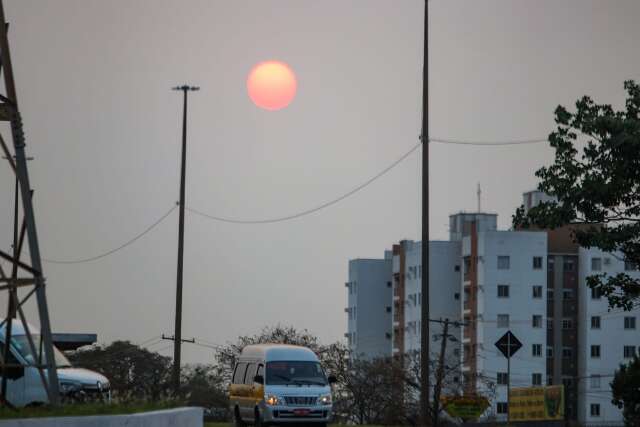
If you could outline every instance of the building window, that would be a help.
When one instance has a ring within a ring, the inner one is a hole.
[[[454,299],[457,300],[461,299],[460,298],[460,293],[455,293],[454,295]]]
[[[592,375],[590,379],[590,385],[592,389],[598,389],[601,387],[600,376],[601,375]]]
[[[500,385],[507,385],[508,383],[508,374],[505,372],[498,372],[497,375],[497,384]]]
[[[594,300],[599,300],[601,297],[601,293],[599,288],[591,288],[591,298]]]
[[[497,402],[497,407],[496,409],[498,414],[507,414],[508,410],[508,403],[506,402]]]
[[[542,357],[542,345],[540,344],[532,344],[532,356],[537,357]]]
[[[542,267],[543,257],[535,256],[533,258],[533,269],[537,270],[542,269]]]
[[[634,357],[636,353],[635,346],[624,346],[624,358],[627,359],[632,358]]]
[[[391,281],[387,281],[387,287],[390,288],[392,287],[392,283]]]
[[[547,328],[548,330],[552,330],[553,328],[553,320],[552,318],[548,318],[547,321]]]
[[[600,358],[601,354],[600,347],[600,345],[591,345],[590,349],[591,351],[591,358]]]
[[[563,347],[562,353],[562,357],[565,358],[572,358],[572,354],[573,352],[571,347]]]
[[[566,300],[572,300],[574,297],[574,291],[571,289],[564,289],[563,292],[563,299]]]
[[[555,259],[551,257],[548,258],[547,266],[547,270],[551,272],[554,271]]]
[[[562,329],[564,330],[568,330],[573,329],[573,323],[571,319],[566,318],[562,320]]]
[[[547,358],[553,358],[553,347],[551,346],[547,346]]]
[[[543,290],[542,286],[536,285],[537,286],[533,286],[533,298],[536,299],[541,299],[542,297]]]
[[[593,257],[592,259],[591,257],[591,270],[594,271],[601,271],[602,269],[602,262],[601,258],[597,257]]]
[[[498,263],[497,268],[500,270],[506,270],[510,269],[510,257],[508,256],[498,256]]]
[[[459,348],[455,348],[453,351],[454,356],[459,357],[460,355],[460,350]]]
[[[552,375],[547,375],[547,385],[552,385],[553,383],[553,379]]]
[[[387,313],[391,313],[392,309],[391,306],[386,306],[386,311]]]
[[[547,299],[549,300],[553,300],[554,298],[554,290],[552,289],[547,289]]]
[[[624,329],[636,329],[636,318],[634,317],[625,317],[624,320]]]
[[[600,329],[601,327],[601,317],[599,316],[592,316],[591,319],[591,329]]]
[[[542,374],[540,373],[533,373],[532,376],[532,385],[535,386],[541,386],[542,384]]]
[[[564,260],[563,264],[563,268],[565,272],[570,272],[574,271],[574,260],[570,258],[565,257]]]
[[[533,315],[532,318],[532,327],[535,328],[542,328],[542,326],[543,320],[542,315]]]
[[[600,415],[600,404],[591,404],[590,407],[590,415],[593,417],[599,417]]]
[[[634,271],[638,270],[638,266],[634,262],[627,260],[625,260],[624,263],[624,267],[625,271]]]
[[[498,298],[508,298],[509,296],[509,285],[498,285]]]
[[[500,328],[508,328],[509,326],[509,315],[507,314],[498,314],[497,319],[497,327]]]
[[[460,272],[460,265],[455,265],[454,270],[456,272]]]

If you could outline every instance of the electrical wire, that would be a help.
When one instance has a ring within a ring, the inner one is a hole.
[[[491,141],[481,141],[463,140],[459,140],[443,138],[430,138],[429,142],[446,144],[463,145],[486,146],[498,146],[519,145],[530,144],[543,143],[548,142],[548,138],[539,138],[519,140]]]
[[[296,213],[285,216],[267,219],[261,219],[247,220],[216,216],[188,207],[185,209],[191,212],[202,217],[217,221],[238,224],[264,224],[281,222],[298,218],[311,214],[331,206],[345,199],[363,189],[387,173],[404,160],[421,146],[421,143],[418,143],[398,159],[368,180],[344,194],[336,198],[326,202],[316,207],[312,208]]]
[[[90,262],[106,257],[132,244],[145,235],[161,223],[165,219],[176,209],[177,205],[175,205],[151,225],[131,239],[117,247],[108,251],[92,257],[72,260],[60,260],[43,258],[44,262],[55,264],[74,264]]]

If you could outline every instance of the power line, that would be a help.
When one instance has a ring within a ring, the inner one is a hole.
[[[459,140],[443,138],[430,138],[430,142],[446,144],[463,145],[486,146],[502,146],[517,145],[532,144],[543,143],[548,142],[548,138],[540,138],[517,140],[493,141],[483,141],[463,140]]]
[[[311,214],[335,204],[345,199],[366,187],[387,173],[404,160],[421,146],[421,143],[417,143],[411,149],[390,165],[360,185],[346,193],[338,197],[313,208],[309,209],[293,214],[281,217],[266,219],[246,220],[222,217],[205,213],[189,207],[185,208],[189,211],[197,215],[210,219],[223,222],[239,224],[261,224],[281,222],[294,219]]]
[[[86,258],[71,260],[65,260],[47,259],[43,258],[43,262],[44,261],[48,263],[59,264],[73,264],[84,263],[94,261],[103,258],[112,254],[132,244],[152,230],[171,214],[178,205],[174,205],[167,212],[151,225],[131,239],[119,246],[106,252],[102,253],[98,255]]]

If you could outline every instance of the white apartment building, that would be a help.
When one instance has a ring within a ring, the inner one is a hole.
[[[573,241],[569,229],[530,231],[517,230],[497,231],[497,215],[485,213],[461,213],[450,216],[450,241],[430,241],[430,319],[464,320],[463,328],[449,328],[458,341],[449,346],[449,357],[460,357],[462,382],[467,393],[488,393],[493,403],[484,415],[506,420],[507,409],[507,361],[494,344],[509,329],[524,345],[511,359],[511,387],[564,384],[567,417],[586,425],[622,425],[622,412],[611,404],[610,382],[616,369],[640,351],[640,309],[629,312],[608,309],[608,301],[587,288],[586,277],[598,273],[616,274],[622,272],[640,278],[637,268],[615,256],[592,249],[579,248]],[[352,260],[349,265],[349,282],[354,288],[348,299],[349,324],[347,333],[353,348],[366,357],[405,354],[420,350],[421,312],[421,243],[405,239],[386,251],[384,260]],[[534,191],[523,194],[523,202],[526,209],[551,199],[542,193]],[[431,358],[437,356],[442,325],[431,323]],[[375,316],[362,318],[370,310]],[[371,292],[371,296],[363,297],[362,292]]]
[[[348,293],[348,306],[344,309],[348,317],[348,327],[345,335],[350,349],[354,354],[368,358],[387,357],[391,356],[391,327],[392,273],[392,261],[390,253],[386,253],[384,259],[355,259],[349,261],[349,281],[345,283]]]
[[[478,231],[476,222],[472,222],[462,241],[463,273],[461,284],[464,295],[462,308],[465,322],[463,329],[463,372],[465,388],[469,393],[479,392],[490,396],[489,382],[496,386],[491,408],[487,410],[487,415],[494,415],[499,419],[506,419],[507,409],[507,360],[494,345],[507,331],[511,331],[524,346],[511,358],[511,387],[541,386],[545,384],[547,368],[546,355],[547,330],[546,271],[545,257],[547,250],[547,236],[546,232],[504,231]]]
[[[621,260],[621,256],[616,256],[593,249],[579,248],[579,299],[580,303],[578,327],[578,393],[582,398],[578,399],[578,420],[587,426],[623,421],[621,411],[611,403],[611,391],[609,385],[613,378],[614,373],[621,363],[629,362],[640,350],[640,308],[628,312],[617,309],[609,310],[607,299],[587,287],[586,280],[587,276],[604,273],[611,275],[623,272],[635,278],[640,278],[640,273],[635,265]]]
[[[392,308],[393,318],[393,354],[420,352],[422,294],[421,287],[422,266],[421,261],[422,243],[405,239],[393,247],[393,304]],[[437,320],[448,319],[452,322],[461,322],[460,307],[460,242],[442,241],[430,241],[429,245],[430,263],[429,275],[430,301],[430,318]],[[454,337],[455,341],[449,340],[446,357],[460,357],[460,329],[451,326],[448,333]],[[431,343],[438,343],[443,327],[442,323],[433,322],[430,326]],[[439,344],[432,346],[432,354],[437,357],[440,348]]]

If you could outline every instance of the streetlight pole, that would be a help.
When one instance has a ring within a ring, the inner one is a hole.
[[[183,92],[183,119],[182,142],[181,167],[180,197],[179,206],[179,223],[178,246],[177,275],[176,298],[175,321],[174,344],[174,357],[173,376],[174,390],[177,397],[180,390],[181,345],[182,341],[181,334],[182,308],[183,268],[184,236],[185,194],[186,160],[187,115],[187,96],[189,91],[197,91],[200,87],[185,85],[172,88],[174,90]]]
[[[429,414],[430,371],[429,360],[430,351],[429,290],[429,161],[429,140],[428,69],[428,0],[424,0],[424,37],[422,113],[422,130],[421,134],[422,148],[422,228],[421,261],[422,268],[421,277],[421,354],[420,358],[421,368],[421,376],[420,380],[421,388],[420,405],[422,425],[427,426],[431,425]]]

